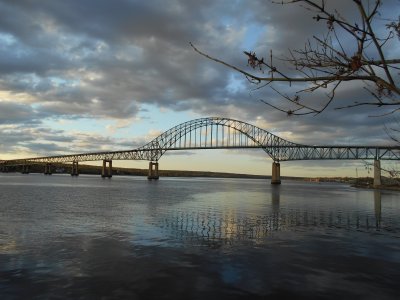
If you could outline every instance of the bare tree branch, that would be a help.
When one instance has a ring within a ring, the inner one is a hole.
[[[253,71],[244,70],[222,60],[202,52],[191,43],[192,48],[199,54],[211,60],[234,70],[244,75],[252,83],[258,85],[257,91],[262,87],[270,87],[294,107],[283,109],[266,101],[262,102],[276,109],[291,115],[318,114],[324,111],[333,103],[339,92],[339,88],[343,82],[357,81],[372,85],[373,89],[366,89],[372,97],[371,101],[357,102],[351,102],[338,108],[342,109],[362,106],[393,107],[392,114],[400,110],[400,74],[395,72],[400,69],[400,58],[387,57],[387,49],[388,41],[397,36],[400,42],[400,17],[396,20],[378,19],[386,21],[386,33],[382,35],[382,27],[377,27],[375,20],[380,16],[380,10],[384,4],[382,0],[348,0],[353,4],[359,15],[358,21],[348,20],[337,10],[328,7],[325,0],[289,0],[275,1],[271,2],[284,5],[298,4],[315,14],[313,18],[316,22],[326,22],[327,28],[326,34],[321,37],[314,36],[306,42],[303,49],[289,49],[289,57],[275,58],[288,65],[294,67],[295,70],[283,71],[273,64],[274,58],[271,51],[267,62],[264,58],[251,51],[244,51],[248,65]],[[325,88],[330,88],[326,94],[327,100],[318,108],[302,103],[305,97],[299,97],[303,93],[312,93]],[[304,83],[308,86],[298,90],[291,96],[286,93],[281,93],[271,86],[272,82]],[[353,46],[347,45],[349,40],[354,42]],[[263,76],[266,72],[270,76]]]

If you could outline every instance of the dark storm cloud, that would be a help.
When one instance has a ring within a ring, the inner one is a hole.
[[[391,124],[391,118],[371,118],[372,110],[366,108],[338,111],[333,108],[349,101],[364,100],[371,96],[358,86],[351,86],[338,92],[338,103],[319,116],[289,117],[262,104],[259,98],[284,106],[284,100],[269,88],[254,90],[247,80],[224,67],[200,56],[188,45],[190,41],[204,51],[237,66],[246,68],[246,57],[242,54],[242,50],[256,50],[266,54],[272,49],[278,55],[288,54],[287,49],[295,47],[303,47],[306,39],[326,31],[326,24],[317,24],[312,18],[313,14],[296,5],[285,6],[272,4],[268,1],[186,1],[70,0],[24,0],[14,1],[0,0],[0,90],[7,91],[9,95],[26,94],[31,98],[27,104],[19,104],[17,99],[4,99],[9,102],[0,102],[0,124],[31,124],[39,127],[42,119],[73,118],[102,118],[129,119],[137,115],[143,104],[150,104],[179,111],[192,111],[204,116],[213,115],[231,117],[250,122],[261,119],[267,122],[271,128],[265,128],[278,133],[291,132],[296,142],[331,144],[384,142],[383,123]],[[358,14],[351,8],[347,0],[333,2],[349,19]],[[316,93],[305,96],[304,101],[320,103],[327,100],[325,95]],[[107,141],[87,137],[87,141],[97,146],[105,145]],[[56,142],[57,135],[50,133],[42,139]],[[79,149],[89,149],[80,137]],[[285,91],[289,86],[281,84],[275,86]],[[128,147],[129,143],[121,142],[121,147]],[[64,133],[66,140],[71,137]]]
[[[193,39],[198,41],[207,40],[208,31],[204,30],[203,25],[212,14],[206,12],[207,3],[189,2],[166,2],[120,1],[116,2],[106,1],[2,1],[0,9],[1,28],[4,33],[2,37],[4,44],[1,50],[5,54],[0,61],[2,75],[1,88],[18,92],[26,92],[36,97],[38,102],[53,102],[42,106],[45,113],[63,114],[81,116],[97,116],[119,118],[128,118],[138,113],[137,105],[141,103],[152,103],[181,110],[191,109],[190,103],[194,98],[212,102],[213,91],[227,84],[226,76],[219,74],[210,75],[213,66],[204,68],[202,59],[190,49],[188,42]]]

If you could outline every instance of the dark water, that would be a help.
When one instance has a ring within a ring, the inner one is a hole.
[[[238,299],[277,299],[285,297],[296,299],[400,299],[400,193],[386,191],[359,190],[340,184],[322,184],[283,181],[282,186],[272,186],[265,180],[223,179],[193,179],[163,178],[158,181],[149,181],[141,177],[116,177],[104,180],[96,176],[28,175],[6,174],[0,176],[0,299]]]

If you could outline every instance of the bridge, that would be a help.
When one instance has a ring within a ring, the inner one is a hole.
[[[102,177],[112,177],[112,160],[145,160],[149,161],[148,179],[158,179],[158,160],[168,151],[207,149],[237,149],[260,148],[273,159],[271,184],[280,184],[280,162],[296,160],[374,160],[374,185],[381,185],[380,160],[400,160],[400,146],[322,145],[303,145],[286,140],[258,127],[245,122],[228,118],[210,117],[208,118],[201,118],[182,123],[166,131],[145,145],[134,150],[110,151],[28,158],[0,161],[1,170],[6,171],[11,166],[22,166],[22,173],[29,173],[29,166],[33,164],[44,164],[44,174],[52,174],[52,165],[59,163],[71,163],[71,175],[75,176],[79,175],[78,166],[79,162],[98,161],[103,161]]]

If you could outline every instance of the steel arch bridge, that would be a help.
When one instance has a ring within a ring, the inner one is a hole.
[[[319,146],[294,143],[279,137],[265,130],[245,122],[228,118],[214,117],[201,118],[185,122],[169,129],[143,146],[133,150],[111,151],[41,157],[0,161],[4,165],[19,165],[41,163],[58,163],[91,161],[136,160],[158,161],[167,151],[204,149],[236,149],[259,148],[266,152],[275,162],[298,160],[400,160],[400,146],[331,145]]]
[[[139,160],[158,161],[166,151],[205,149],[236,149],[259,148],[265,151],[275,162],[297,160],[341,160],[345,159],[354,160],[360,159],[365,160],[400,160],[400,146],[368,146],[358,145],[354,146],[342,145],[322,146],[306,145],[290,142],[256,126],[240,121],[227,118],[212,117],[192,120],[178,125],[166,131],[142,147],[131,150],[96,152],[67,155],[50,156],[2,161],[3,164],[12,165],[31,163],[57,163],[112,160]]]

